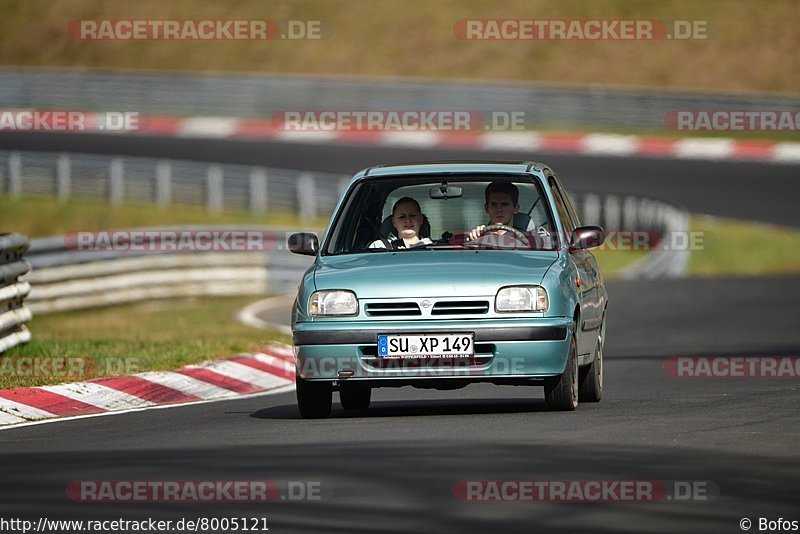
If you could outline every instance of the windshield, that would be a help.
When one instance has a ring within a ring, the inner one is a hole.
[[[498,250],[557,250],[558,244],[549,203],[537,180],[502,177],[460,177],[452,179],[408,177],[362,181],[350,194],[331,231],[325,254],[341,254],[370,252],[483,249]]]

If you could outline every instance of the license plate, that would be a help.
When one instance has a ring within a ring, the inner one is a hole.
[[[378,356],[384,358],[447,357],[461,357],[474,355],[473,333],[461,333],[457,334],[419,334],[397,335],[378,335]]]

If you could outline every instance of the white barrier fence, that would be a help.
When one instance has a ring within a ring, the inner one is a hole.
[[[174,253],[104,252],[74,250],[67,245],[70,240],[64,236],[33,241],[28,259],[34,267],[25,279],[32,287],[27,302],[32,312],[43,313],[108,306],[146,300],[175,297],[261,295],[290,292],[295,288],[301,274],[310,264],[310,258],[291,254],[285,248],[286,231],[272,229],[247,227],[247,231],[260,233],[264,238],[261,251],[233,252],[178,252]],[[223,232],[235,229],[227,226],[205,230]],[[190,227],[168,229],[172,232],[196,230]]]
[[[24,235],[12,234],[0,234],[0,353],[19,344],[24,343],[30,340],[30,333],[25,325],[32,317],[31,310],[23,304],[23,299],[29,294],[31,287],[28,281],[20,281],[19,278],[29,271],[30,265],[22,258],[29,245],[29,241]]]
[[[138,157],[107,156],[90,154],[0,150],[0,192],[13,197],[24,195],[50,195],[64,201],[73,197],[104,199],[114,206],[127,202],[153,203],[162,207],[172,204],[202,205],[210,214],[226,210],[248,210],[255,213],[265,213],[272,210],[297,214],[306,221],[330,213],[350,177],[337,174],[243,165]]]

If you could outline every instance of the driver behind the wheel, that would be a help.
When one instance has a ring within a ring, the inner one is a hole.
[[[514,184],[509,182],[496,181],[490,183],[485,190],[485,203],[484,207],[485,211],[489,217],[489,222],[485,225],[480,225],[470,231],[467,236],[467,240],[476,240],[486,233],[485,227],[491,225],[503,225],[513,228],[514,215],[519,212],[520,207],[518,202],[519,198],[519,190]],[[535,229],[535,226],[531,227],[533,223],[529,221],[528,228],[517,228],[518,230],[527,231]],[[490,233],[498,235],[506,234],[507,230],[495,230]]]

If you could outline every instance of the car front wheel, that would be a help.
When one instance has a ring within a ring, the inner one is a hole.
[[[312,419],[321,418],[325,418],[329,416],[332,408],[332,386],[330,382],[316,382],[304,380],[298,377],[296,384],[296,392],[299,411],[302,417]]]
[[[597,343],[592,363],[581,370],[579,397],[580,402],[598,402],[602,399],[603,391],[603,350],[605,338],[605,320],[603,319],[598,337]]]
[[[564,373],[556,377],[552,377],[545,380],[545,399],[548,406],[551,410],[558,411],[571,411],[577,409],[579,392],[578,394],[579,385],[576,336],[575,325],[573,325],[573,332],[570,341],[568,360]]]

